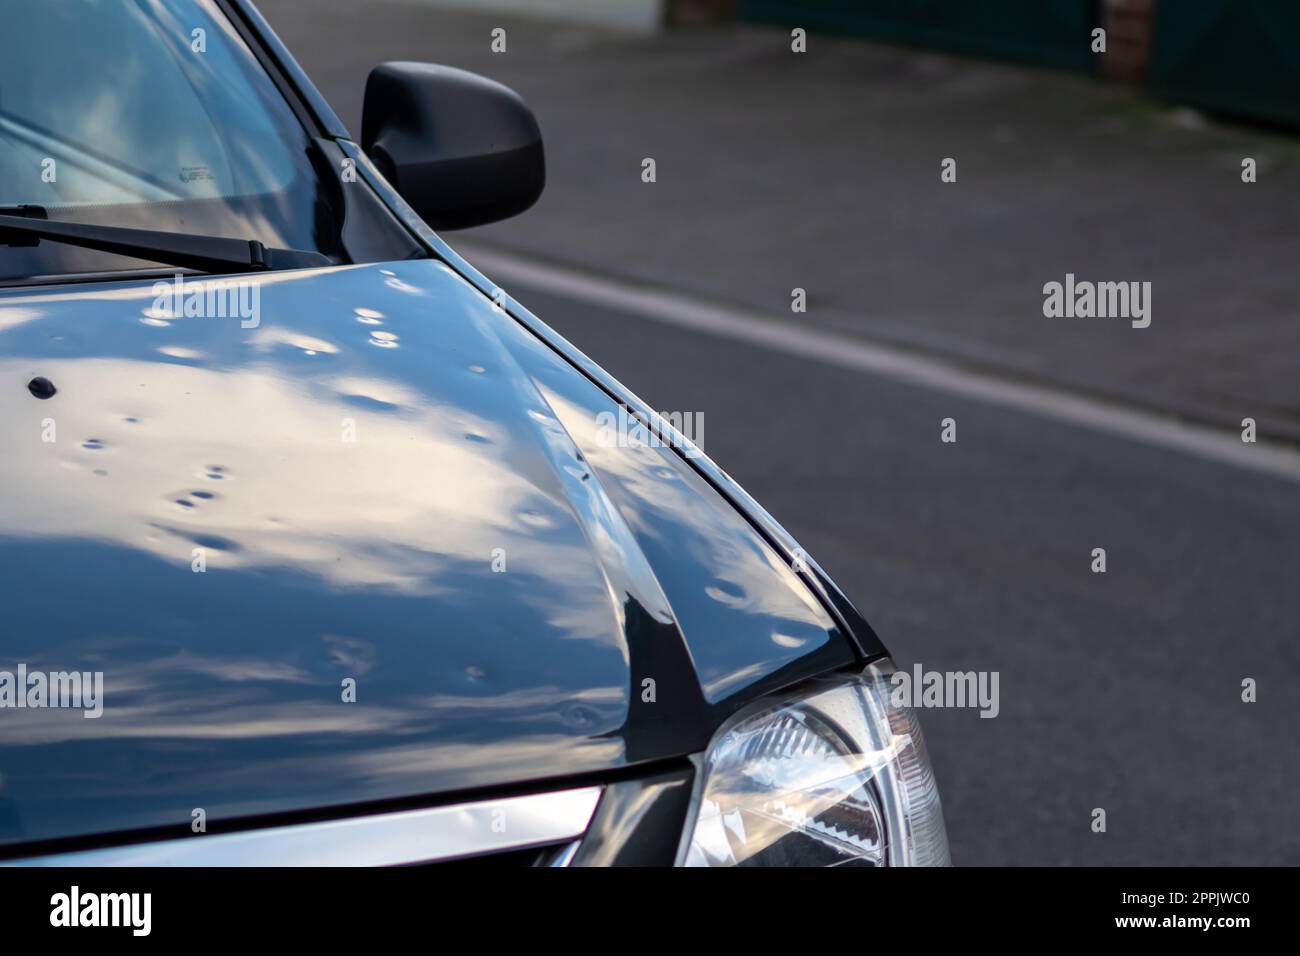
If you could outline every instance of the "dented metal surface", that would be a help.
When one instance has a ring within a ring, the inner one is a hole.
[[[618,407],[600,388],[443,263],[424,260],[250,276],[258,316],[189,317],[149,281],[0,290],[0,600],[6,608],[0,670],[103,671],[103,716],[47,707],[0,710],[0,843],[188,823],[197,806],[215,820],[560,778],[699,751],[724,717],[762,692],[853,661],[855,650],[819,602],[745,519],[675,452],[648,442],[602,440],[596,418]],[[39,378],[55,389],[46,399],[28,387]],[[344,680],[355,680],[356,702],[342,701]]]

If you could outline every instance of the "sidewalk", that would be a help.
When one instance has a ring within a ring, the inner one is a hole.
[[[263,0],[259,5],[357,136],[366,73],[384,59],[424,59],[482,72],[516,88],[533,105],[548,141],[549,184],[537,207],[515,220],[450,236],[728,301],[789,317],[792,288],[807,289],[808,309],[802,320],[1238,430],[1243,416],[1257,419],[1261,440],[1300,438],[1300,140],[1252,129],[1219,125],[1190,112],[1157,106],[1119,85],[813,35],[806,55],[793,55],[782,31],[739,26],[638,37],[492,15],[461,14],[390,0]],[[1081,280],[1152,282],[1151,327],[1136,330],[1126,319],[1044,318],[1043,285],[1069,273]],[[1246,155],[1258,161],[1258,183],[1243,185],[1239,170]],[[490,30],[507,28],[507,53],[490,53]],[[940,162],[957,159],[957,183],[940,182]],[[641,162],[656,159],[657,183],[641,182]]]

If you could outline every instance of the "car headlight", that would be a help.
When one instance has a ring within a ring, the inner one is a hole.
[[[869,666],[862,674],[816,681],[809,693],[741,717],[717,734],[705,758],[702,796],[684,861],[687,866],[816,866],[827,865],[920,866],[950,865],[949,852],[939,796],[918,721],[910,708],[892,704],[888,677],[895,669],[888,659]]]

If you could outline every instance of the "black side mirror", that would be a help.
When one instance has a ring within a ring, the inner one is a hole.
[[[495,81],[452,67],[410,62],[391,62],[375,68],[368,77],[363,108],[362,147],[407,202],[433,229],[450,230],[471,227],[507,218],[526,210],[539,198],[545,183],[544,151],[539,127],[529,107],[515,92]]]

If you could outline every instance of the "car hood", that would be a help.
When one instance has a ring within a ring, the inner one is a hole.
[[[187,827],[199,807],[210,821],[425,797],[484,787],[521,786],[699,751],[725,715],[763,692],[854,660],[850,646],[821,606],[746,521],[674,451],[638,434],[611,398],[444,264],[424,260],[195,283],[104,283],[0,291],[0,608],[0,829],[0,844],[147,827]],[[99,717],[31,696],[36,674],[103,675]],[[53,397],[27,388],[39,376],[53,385]]]

